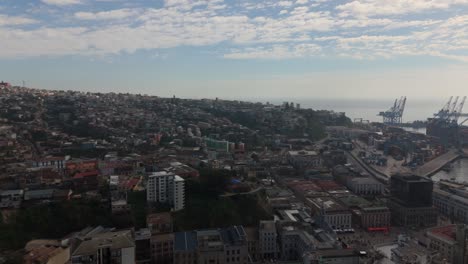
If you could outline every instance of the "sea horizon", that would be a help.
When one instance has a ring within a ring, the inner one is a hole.
[[[292,102],[295,104],[299,104],[301,108],[309,108],[315,110],[326,110],[338,112],[344,112],[346,116],[353,120],[359,118],[373,122],[382,122],[382,117],[378,115],[379,113],[390,109],[393,105],[396,99],[377,98],[374,99],[368,98],[357,99],[351,98],[293,98],[239,98],[238,100],[267,103],[266,102],[278,105],[284,102]],[[406,123],[416,121],[425,121],[430,118],[443,107],[450,97],[437,99],[433,98],[411,100],[413,99],[408,98],[403,116],[403,122]]]

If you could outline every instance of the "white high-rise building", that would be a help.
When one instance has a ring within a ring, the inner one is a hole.
[[[177,175],[163,171],[153,173],[149,176],[147,184],[147,202],[153,202],[166,203],[171,205],[174,211],[180,210],[184,208],[185,190],[184,179]]]

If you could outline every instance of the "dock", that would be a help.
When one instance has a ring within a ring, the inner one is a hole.
[[[455,150],[451,150],[446,153],[426,163],[417,169],[415,170],[415,174],[421,176],[425,177],[429,177],[433,175],[439,171],[446,165],[453,162],[454,161],[459,158],[464,156],[466,155],[462,155],[459,151]]]

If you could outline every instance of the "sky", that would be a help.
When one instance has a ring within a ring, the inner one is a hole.
[[[126,92],[188,98],[341,98],[392,98],[403,95],[414,98],[446,98],[450,95],[465,95],[468,89],[468,0],[233,0],[0,0],[0,79],[20,85],[23,79],[28,87],[103,92]]]

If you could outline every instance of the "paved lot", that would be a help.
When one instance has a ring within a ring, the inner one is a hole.
[[[397,227],[393,227],[388,234],[381,232],[368,232],[361,230],[356,230],[356,233],[350,234],[340,234],[339,237],[346,243],[353,247],[359,248],[360,247],[372,247],[379,244],[383,244],[392,243],[397,240],[397,236],[405,231]]]

